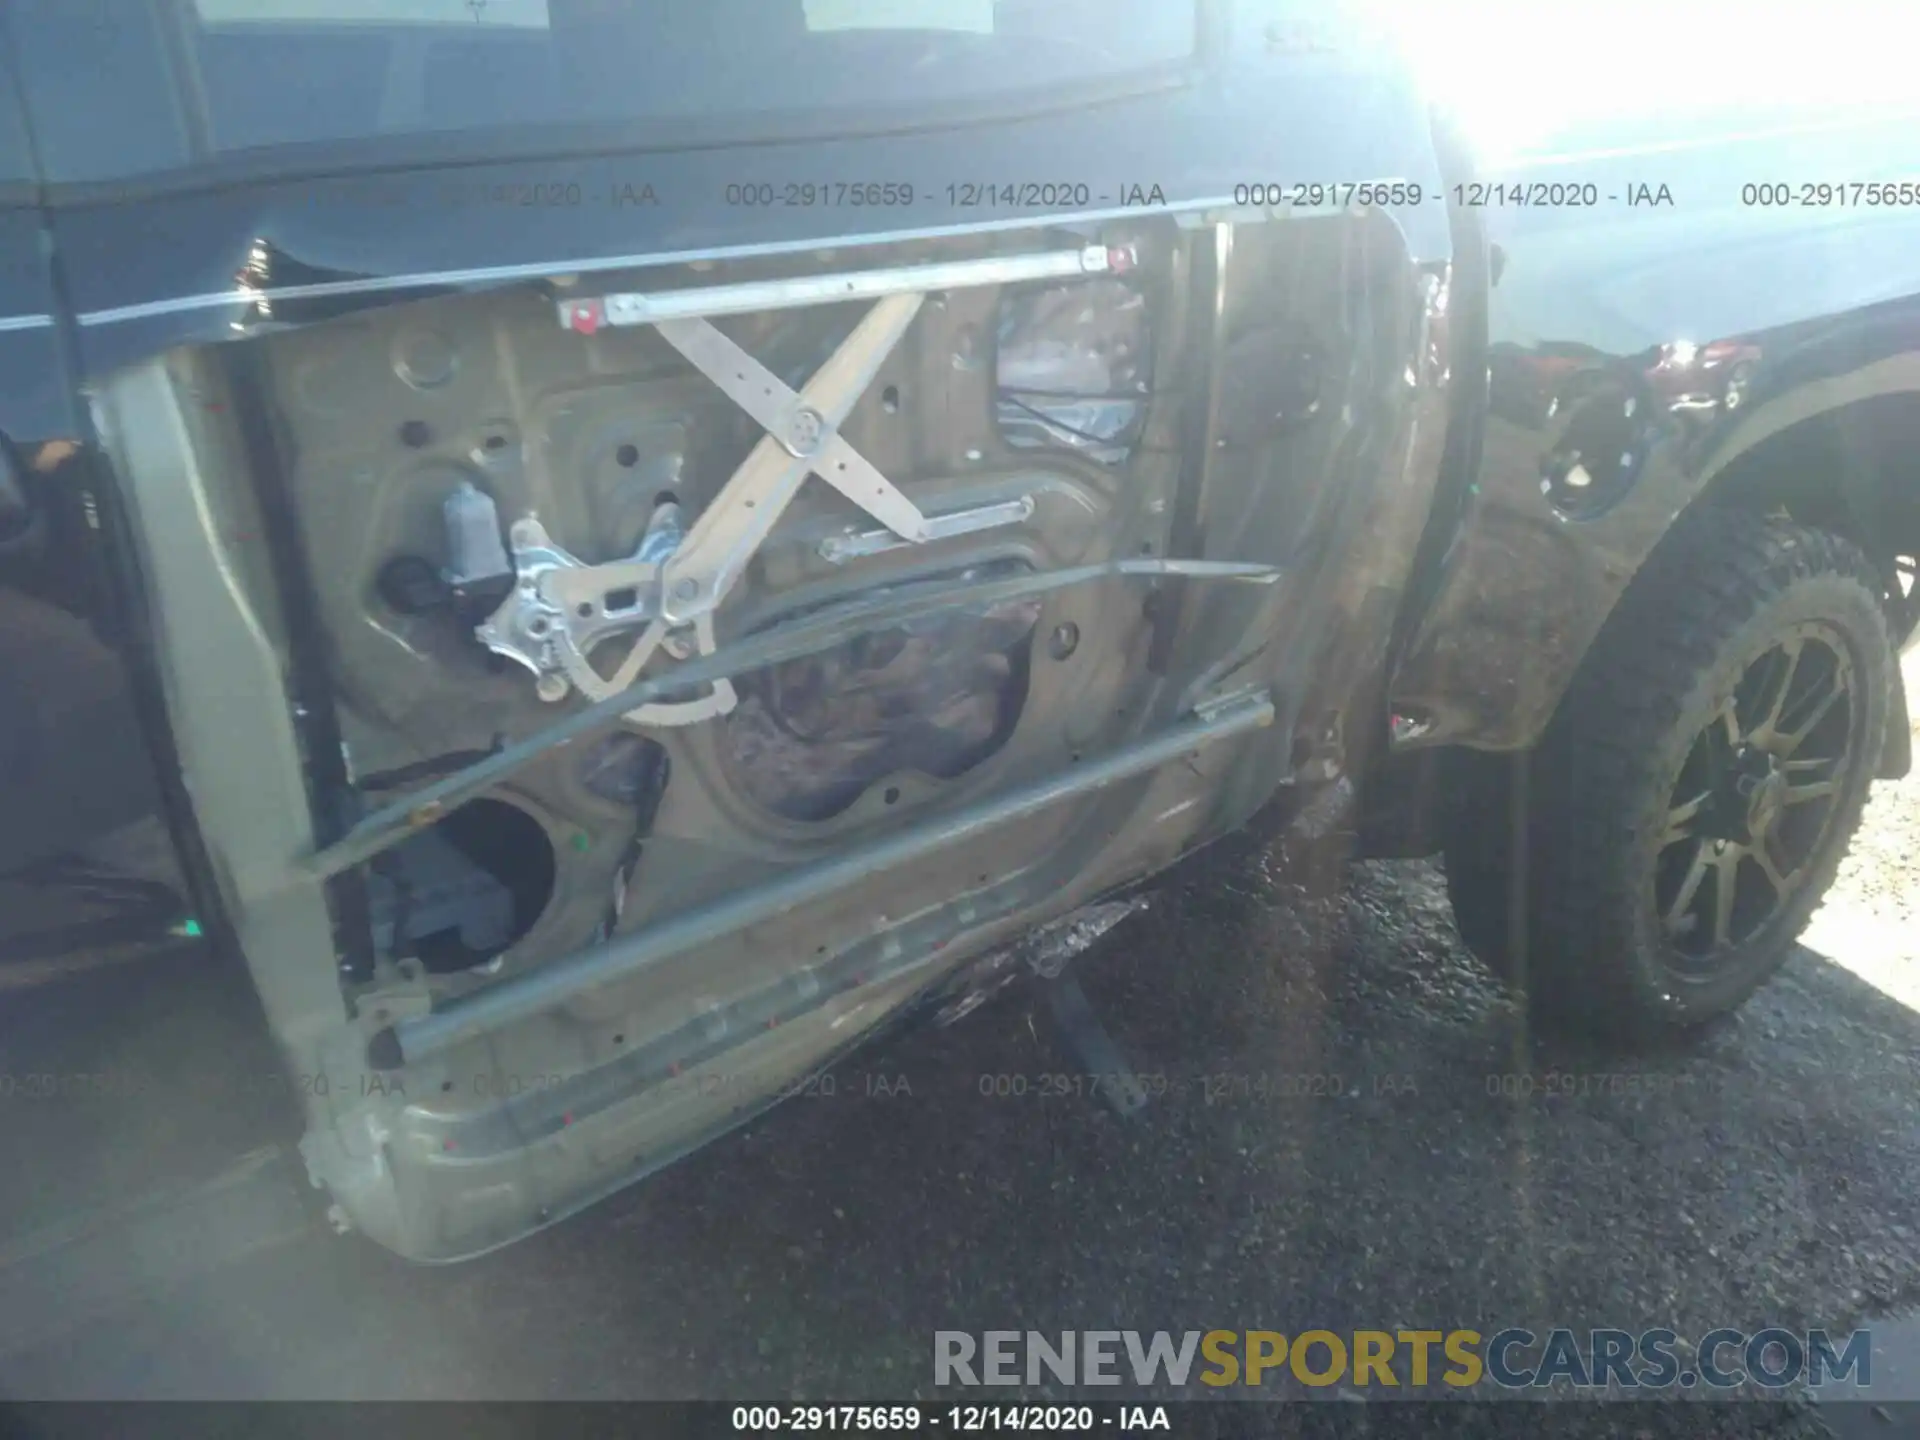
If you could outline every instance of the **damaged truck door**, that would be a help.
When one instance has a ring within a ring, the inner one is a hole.
[[[1242,824],[1290,783],[1340,777],[1377,732],[1382,668],[1444,456],[1451,234],[1426,113],[1392,74],[1288,55],[1214,5],[1122,4],[1126,44],[1076,44],[1083,7],[986,6],[988,30],[846,28],[813,4],[773,7],[764,90],[716,98],[686,79],[742,31],[710,7],[526,4],[459,28],[419,6],[355,6],[16,0],[9,16],[43,143],[48,219],[76,316],[73,373],[125,507],[156,677],[177,748],[204,912],[242,948],[289,1069],[310,1076],[303,1154],[342,1222],[415,1259],[459,1259],[544,1226],[740,1122],[913,1004],[958,1003],[1001,981],[1009,948]],[[142,143],[101,145],[58,91],[82,56],[103,75],[110,122]],[[906,70],[922,80],[846,114],[844,77]],[[1379,194],[1277,194],[1296,172],[1373,177]],[[469,82],[507,64],[528,90],[478,105]]]

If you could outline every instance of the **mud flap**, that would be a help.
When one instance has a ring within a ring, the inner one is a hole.
[[[1896,663],[1885,746],[1876,778],[1894,780],[1906,778],[1912,767],[1912,723],[1902,668]]]

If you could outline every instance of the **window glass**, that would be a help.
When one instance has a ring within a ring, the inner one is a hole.
[[[798,112],[889,112],[1039,93],[1127,77],[1193,57],[1199,0],[172,0],[14,0],[36,111],[50,110],[64,138],[53,167],[61,179],[105,178],[178,164],[183,147],[210,155],[297,143],[349,142],[501,130],[527,135],[543,127],[744,121]]]
[[[18,0],[7,18],[21,58],[18,72],[48,178],[94,179],[171,168],[189,160],[188,133],[163,60],[163,27],[159,7],[132,0]]]
[[[34,177],[31,157],[22,126],[18,99],[4,81],[0,79],[0,184],[30,180]]]

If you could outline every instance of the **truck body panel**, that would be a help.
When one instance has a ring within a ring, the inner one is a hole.
[[[22,863],[163,808],[200,924],[243,955],[305,1115],[304,1158],[343,1223],[416,1260],[458,1260],[548,1225],[774,1103],[883,1025],[916,1011],[951,1017],[1118,921],[1153,874],[1263,812],[1284,817],[1398,749],[1529,747],[1619,595],[1677,515],[1791,425],[1912,392],[1913,208],[1781,226],[1725,197],[1726,156],[1673,160],[1712,200],[1637,214],[1635,164],[1581,171],[1619,201],[1542,209],[1495,201],[1395,59],[1334,20],[1269,25],[1260,5],[1197,5],[1190,48],[1112,76],[908,111],[613,123],[232,143],[215,48],[271,42],[202,0],[146,46],[100,42],[150,22],[119,0],[14,0],[0,195],[0,432],[46,516],[81,517],[4,582],[85,639],[19,642],[6,693],[81,698],[48,664],[92,645],[111,672],[125,744],[74,728],[69,806],[11,780]],[[388,55],[382,117],[433,95],[430,36]],[[515,37],[489,33],[448,52],[464,67]],[[98,577],[84,596],[46,593],[40,575]],[[140,140],[102,149],[81,121]]]
[[[1753,477],[1755,504],[1830,496],[1849,513],[1839,525],[1887,563],[1920,545],[1920,484],[1895,456],[1913,431],[1920,319],[1920,206],[1897,203],[1897,181],[1911,160],[1910,121],[1900,117],[1827,120],[1813,114],[1749,137],[1709,114],[1680,134],[1639,131],[1628,146],[1591,134],[1582,150],[1520,159],[1474,183],[1499,278],[1489,291],[1489,394],[1477,487],[1393,685],[1395,705],[1417,719],[1402,744],[1516,751],[1536,743],[1599,627],[1677,515],[1766,458],[1797,473]],[[1770,450],[1792,431],[1808,446],[1804,454]],[[1884,181],[1894,182],[1883,205],[1868,198]]]

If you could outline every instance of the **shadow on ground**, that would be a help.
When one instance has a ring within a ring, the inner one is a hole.
[[[104,1315],[0,1356],[0,1391],[17,1396],[672,1397],[890,1399],[929,1394],[936,1329],[1579,1328],[1845,1327],[1913,1299],[1920,1274],[1920,1136],[1912,1103],[1920,1016],[1809,950],[1735,1019],[1672,1053],[1635,1060],[1539,1040],[1460,948],[1436,871],[1424,862],[1292,863],[1244,844],[1213,852],[1082,964],[1085,986],[1157,1098],[1130,1121],[1101,1104],[1030,989],[946,1029],[898,1036],[832,1071],[832,1093],[800,1098],[654,1180],[497,1256],[447,1269],[412,1268],[359,1241],[305,1232],[210,1273],[151,1287]],[[70,1152],[112,1145],[113,1119],[161,1122],[71,1099],[0,1112],[28,1163],[0,1191],[12,1214],[68,1174],[132,1185],[136,1177]],[[137,999],[95,1046],[136,1057],[216,979],[205,966],[155,978],[93,977]],[[167,1120],[166,1149],[201,1154],[271,1130],[267,1113],[214,1109]],[[1688,1413],[1673,1433],[1819,1434],[1806,1407],[1773,1405]],[[234,1054],[211,1026],[201,1053],[210,1072]]]

